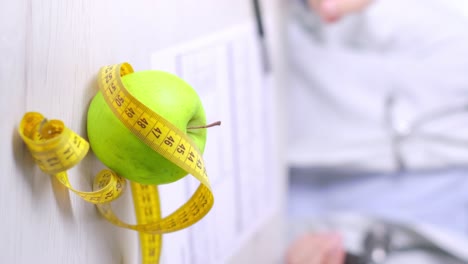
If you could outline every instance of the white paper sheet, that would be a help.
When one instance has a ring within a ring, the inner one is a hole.
[[[198,93],[204,106],[208,123],[220,120],[223,125],[208,129],[208,137],[204,157],[215,198],[215,205],[208,215],[198,223],[186,230],[164,236],[162,263],[192,263],[196,264],[223,263],[235,252],[280,205],[275,203],[274,192],[279,190],[270,179],[276,176],[267,168],[276,162],[269,154],[273,141],[273,134],[268,131],[272,127],[271,123],[274,118],[269,110],[273,106],[268,95],[266,77],[262,69],[259,47],[253,23],[246,23],[234,27],[217,34],[154,53],[152,57],[152,69],[162,70],[176,74],[188,82]],[[163,206],[163,214],[168,214],[190,197],[199,183],[192,177],[187,177],[177,182],[160,188]]]

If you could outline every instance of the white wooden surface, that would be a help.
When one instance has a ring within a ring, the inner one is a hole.
[[[139,251],[136,233],[114,227],[101,218],[95,208],[67,191],[54,180],[37,169],[17,133],[17,125],[26,111],[38,111],[50,118],[60,118],[72,129],[86,138],[86,112],[89,101],[96,92],[95,76],[100,66],[126,61],[131,62],[135,69],[150,69],[150,53],[235,24],[251,18],[250,1],[208,0],[193,1],[183,0],[94,1],[88,0],[62,1],[56,0],[32,1],[2,1],[0,12],[0,48],[2,55],[0,64],[1,112],[3,117],[0,131],[1,135],[0,232],[0,263],[137,263]],[[279,249],[280,237],[262,240],[263,234],[275,232],[281,220],[272,220],[274,224],[259,232],[256,238],[233,258],[233,263],[258,263],[262,258],[255,249],[259,240],[265,241],[261,248]],[[101,167],[93,155],[89,155],[86,159],[70,172],[74,187],[83,190],[90,190],[91,180]],[[119,214],[129,221],[133,220],[131,202],[127,195],[117,203]],[[277,169],[284,169],[280,163]],[[268,12],[278,12],[271,8]]]

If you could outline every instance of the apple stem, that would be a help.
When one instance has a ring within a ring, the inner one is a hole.
[[[201,126],[189,127],[186,129],[196,129],[207,128],[215,126],[217,126],[221,125],[221,121],[217,121],[215,122],[207,125]]]

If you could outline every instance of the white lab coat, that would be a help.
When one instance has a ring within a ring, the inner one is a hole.
[[[293,8],[288,30],[288,47],[290,76],[288,92],[289,96],[289,147],[288,157],[291,165],[301,167],[343,167],[347,169],[387,171],[392,171],[403,167],[409,169],[426,169],[468,164],[468,3],[463,0],[381,0],[373,3],[364,13],[349,17],[334,25],[323,25],[313,13],[298,5]]]
[[[289,68],[287,93],[288,109],[288,159],[291,166],[298,169],[295,174],[300,180],[292,183],[290,195],[291,203],[289,214],[294,218],[305,219],[346,211],[383,219],[390,219],[404,223],[416,223],[449,232],[457,232],[467,246],[468,218],[468,103],[468,2],[461,0],[376,0],[365,12],[346,18],[334,25],[325,25],[311,12],[298,2],[291,9],[287,30],[287,49]],[[451,242],[435,232],[434,241],[450,247]],[[400,262],[395,263],[424,263],[423,262]]]

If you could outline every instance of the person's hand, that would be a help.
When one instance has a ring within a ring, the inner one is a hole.
[[[338,20],[342,17],[348,14],[355,12],[361,11],[373,1],[371,0],[307,0],[310,7],[319,13],[323,20],[327,22],[334,22]]]
[[[289,248],[286,255],[286,264],[344,264],[345,252],[340,235],[333,233],[321,233],[319,234],[306,234],[294,241]]]

